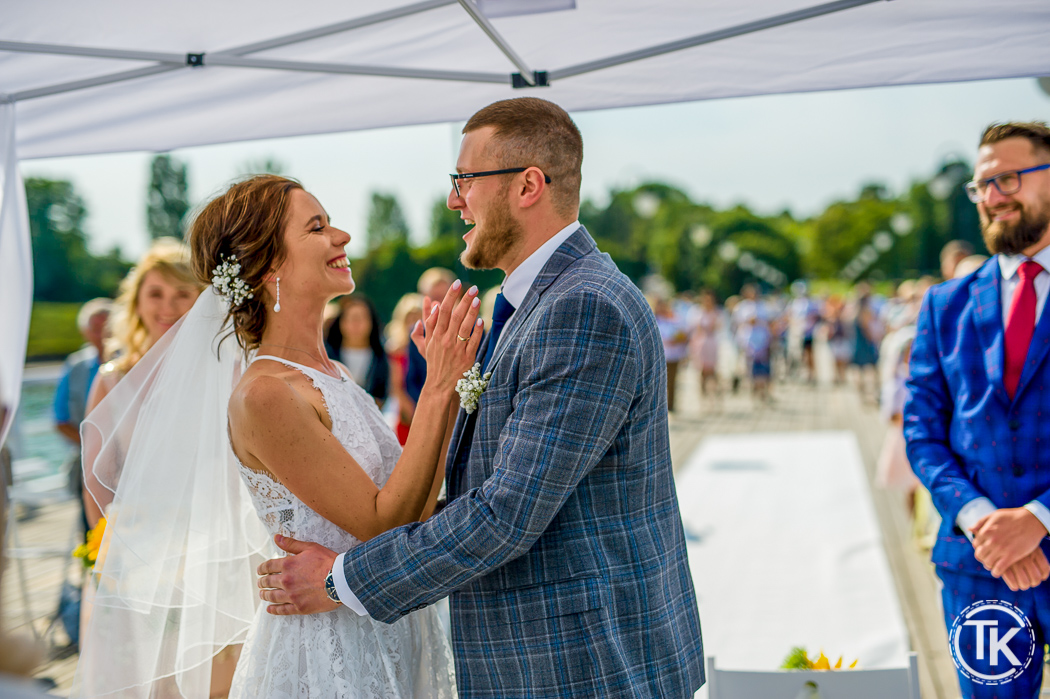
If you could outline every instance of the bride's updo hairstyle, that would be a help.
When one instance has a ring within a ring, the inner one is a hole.
[[[206,204],[195,217],[189,235],[193,273],[205,284],[211,284],[214,269],[233,256],[240,265],[238,277],[246,283],[252,291],[253,297],[230,309],[227,319],[231,324],[239,345],[246,351],[254,350],[260,343],[265,324],[267,304],[272,305],[273,300],[264,288],[264,283],[284,259],[282,232],[285,226],[291,191],[304,189],[298,181],[275,175],[258,175],[234,184],[222,194]]]

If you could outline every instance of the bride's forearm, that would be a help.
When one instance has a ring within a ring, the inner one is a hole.
[[[379,521],[385,525],[384,530],[414,521],[418,521],[426,509],[433,507],[432,503],[440,489],[439,464],[447,450],[449,413],[455,394],[451,389],[430,387],[424,384],[402,455],[388,481],[376,495],[376,511]]]
[[[420,520],[424,520],[433,515],[445,476],[445,470],[451,438],[460,408],[459,397],[455,396],[450,403],[446,426],[433,483],[427,502]]]

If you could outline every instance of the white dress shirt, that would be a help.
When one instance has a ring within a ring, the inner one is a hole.
[[[516,309],[520,307],[539,274],[557,249],[581,226],[577,219],[558,232],[542,245],[506,277],[501,286],[501,291],[508,302]],[[337,556],[332,569],[333,579],[340,601],[359,615],[368,616],[368,612],[358,598],[350,589],[346,579],[343,564],[345,553]]]
[[[1037,324],[1044,309],[1050,288],[1050,245],[1036,253],[1032,258],[1022,255],[998,255],[998,262],[1001,275],[1001,305],[1004,327],[1013,295],[1020,281],[1019,269],[1022,263],[1029,259],[1033,259],[1043,267],[1043,271],[1038,274],[1033,282],[1037,298],[1036,315]],[[970,528],[982,518],[997,509],[989,498],[981,497],[970,501],[960,511],[956,520],[957,525],[972,542],[973,537]],[[1023,506],[1029,510],[1050,533],[1050,511],[1041,503],[1033,501]]]

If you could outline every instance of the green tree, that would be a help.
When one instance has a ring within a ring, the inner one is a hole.
[[[466,233],[467,227],[460,217],[459,212],[448,209],[445,199],[436,199],[431,209],[430,232],[432,241],[446,238],[459,239]]]
[[[182,238],[183,232],[183,220],[189,209],[187,168],[186,164],[176,160],[166,153],[155,156],[151,164],[151,177],[147,197],[147,226],[149,234],[152,239],[166,236]]]
[[[404,242],[406,249],[409,236],[409,230],[401,207],[395,196],[377,192],[373,192],[371,196],[371,206],[368,216],[366,230],[369,248],[374,249],[387,242]]]
[[[34,299],[39,301],[78,302],[97,296],[111,296],[130,267],[122,258],[118,247],[98,258],[89,252],[83,226],[87,211],[83,201],[70,182],[50,180],[42,178],[27,178],[25,182],[32,246],[34,278]]]
[[[891,197],[883,186],[875,184],[864,185],[856,200],[834,202],[811,222],[807,232],[811,237],[806,265],[809,275],[819,278],[830,278],[838,276],[865,247],[872,244],[877,234],[890,231],[892,216],[902,210],[902,203]],[[894,250],[879,251],[879,257],[866,268],[870,271],[880,269],[885,273],[892,272]]]
[[[694,286],[710,288],[723,298],[737,293],[745,283],[754,283],[766,288],[778,288],[802,275],[802,261],[795,238],[788,232],[790,216],[765,217],[757,215],[744,206],[739,205],[726,211],[713,212],[709,220],[710,240],[704,262]],[[759,274],[760,269],[772,269],[780,274],[775,284],[770,272]],[[745,266],[744,260],[751,262]]]

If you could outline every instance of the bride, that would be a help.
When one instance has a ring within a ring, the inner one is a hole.
[[[272,616],[259,605],[255,566],[273,551],[269,537],[280,534],[343,551],[390,528],[430,516],[440,488],[456,381],[474,363],[481,336],[476,287],[464,293],[458,281],[412,333],[428,361],[428,377],[403,451],[372,400],[323,349],[321,328],[325,303],[355,289],[344,249],[350,235],[333,227],[320,203],[293,180],[267,174],[238,183],[203,208],[189,233],[196,276],[211,283],[185,318],[154,347],[87,419],[84,430],[85,484],[109,518],[96,575],[95,609],[82,648],[72,696],[167,697],[201,698],[216,695],[212,659],[241,647],[230,697],[455,697],[455,686],[447,638],[431,606],[388,626],[349,612],[333,601],[331,611],[311,616]]]

